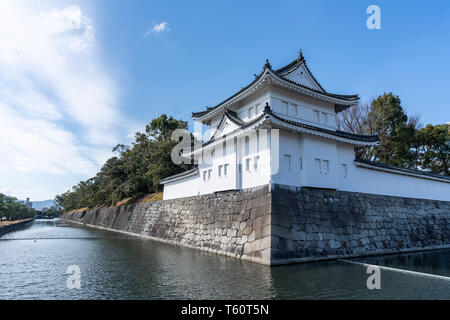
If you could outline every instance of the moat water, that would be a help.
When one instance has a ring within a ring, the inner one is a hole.
[[[352,259],[353,262],[360,262],[389,267],[380,271],[380,289],[369,290],[366,283],[369,276],[365,265],[337,261],[270,267],[237,260],[196,250],[108,232],[79,227],[57,220],[38,220],[24,229],[0,237],[0,299],[450,299],[450,250],[445,250],[367,258]],[[68,289],[67,281],[70,276],[66,269],[74,264],[80,268],[81,289]]]

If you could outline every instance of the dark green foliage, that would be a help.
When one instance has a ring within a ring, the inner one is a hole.
[[[61,213],[60,208],[54,207],[53,207],[41,213],[39,212],[37,212],[36,217],[38,219],[50,219],[57,218],[59,217]]]
[[[372,149],[369,153],[369,157],[373,158],[384,163],[402,166],[409,166],[413,160],[413,156],[410,151],[410,147],[415,138],[415,126],[407,123],[408,117],[402,108],[400,98],[390,93],[383,95],[372,101],[367,121],[370,129],[379,136],[380,141],[380,145]]]
[[[123,199],[136,197],[163,190],[158,181],[168,176],[179,173],[192,167],[188,165],[178,166],[171,161],[171,151],[178,142],[171,141],[172,132],[176,129],[187,129],[187,122],[163,115],[153,120],[146,127],[145,133],[136,132],[134,142],[129,146],[119,144],[112,150],[118,155],[108,159],[96,176],[86,181],[81,181],[69,191],[61,195],[57,196],[55,200],[65,211],[87,207],[93,207],[103,205],[112,205]]]
[[[10,197],[0,193],[0,218],[6,217],[6,220],[11,221],[21,219],[32,218],[35,216],[36,210],[26,207],[24,204],[17,202],[17,199],[13,197]]]
[[[358,134],[378,134],[380,141],[378,146],[358,150],[358,156],[369,160],[442,174],[450,176],[450,130],[450,124],[434,125],[429,124],[422,129],[417,116],[409,118],[401,105],[401,99],[391,93],[385,93],[372,101],[370,106],[358,106],[341,113],[339,120],[339,126],[344,129]],[[356,108],[361,108],[362,112],[357,112]]]
[[[418,139],[420,142],[421,149],[419,153],[419,160],[422,166],[434,172],[450,176],[450,124],[436,125],[434,126],[430,124],[418,131]]]

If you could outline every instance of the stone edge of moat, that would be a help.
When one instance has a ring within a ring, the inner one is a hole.
[[[34,218],[30,218],[23,221],[18,222],[3,226],[0,226],[0,237],[6,234],[11,232],[16,231],[24,227],[30,223],[34,221]]]

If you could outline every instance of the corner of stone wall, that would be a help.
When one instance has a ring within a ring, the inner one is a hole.
[[[270,213],[271,203],[271,192],[270,185],[266,185],[264,186],[248,189],[249,198],[246,201],[246,211],[249,216],[247,223],[249,233],[246,241],[241,259],[268,265],[270,265],[271,257],[271,217]]]
[[[292,232],[294,209],[296,207],[301,188],[300,187],[272,184],[271,187],[271,206],[270,210],[271,214],[271,253],[270,264],[274,265],[278,264],[282,261],[292,258],[292,252],[294,252],[296,244],[292,239]]]
[[[252,209],[250,219],[252,219],[253,230],[248,239],[248,242],[244,248],[244,252],[243,259],[267,265],[276,265],[292,258],[292,254],[295,250],[295,243],[292,239],[292,234],[291,230],[293,222],[294,209],[297,203],[297,196],[302,188],[271,183],[266,186],[267,190],[267,196],[263,203],[258,202],[257,207]]]

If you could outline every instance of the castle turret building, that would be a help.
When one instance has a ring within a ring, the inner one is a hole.
[[[450,201],[450,181],[448,177],[378,163],[355,158],[355,148],[375,146],[378,142],[378,137],[348,133],[337,129],[338,113],[358,103],[359,95],[346,95],[327,92],[312,74],[301,51],[299,51],[297,58],[282,68],[274,69],[268,61],[251,83],[214,107],[193,114],[193,120],[209,128],[210,138],[200,146],[184,152],[182,156],[195,158],[198,163],[197,168],[161,180],[164,187],[164,199],[171,199],[229,190],[251,188],[269,184],[328,189],[374,194]]]

